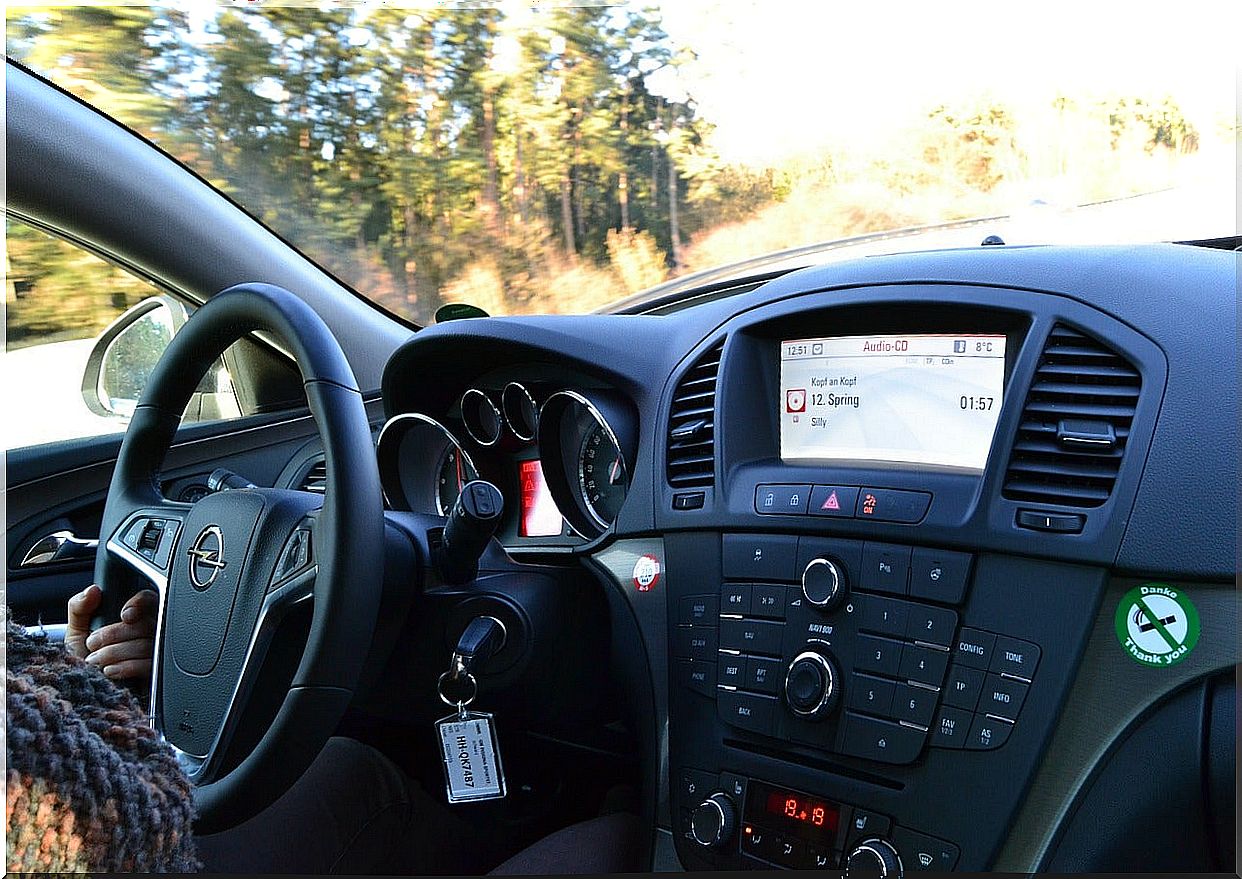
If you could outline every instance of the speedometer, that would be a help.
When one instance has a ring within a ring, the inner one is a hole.
[[[636,439],[636,420],[631,403],[619,394],[600,389],[586,391],[562,390],[549,396],[539,413],[537,440],[548,489],[564,517],[576,532],[591,541],[608,531],[616,522],[626,499]]]
[[[595,423],[586,433],[579,451],[577,468],[579,488],[587,510],[601,527],[606,527],[615,520],[625,498],[628,484],[624,458],[609,430],[602,423]]]

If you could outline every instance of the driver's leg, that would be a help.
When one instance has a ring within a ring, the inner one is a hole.
[[[237,828],[198,838],[198,850],[206,872],[391,874],[480,873],[494,861],[465,823],[430,796],[378,751],[349,738],[332,738],[302,777],[271,806]]]

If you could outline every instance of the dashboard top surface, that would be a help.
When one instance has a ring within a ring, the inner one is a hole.
[[[607,388],[625,397],[635,416],[635,435],[629,494],[607,539],[689,527],[768,527],[739,502],[735,468],[776,458],[729,439],[752,412],[735,409],[740,399],[772,378],[758,375],[759,361],[741,366],[748,349],[788,327],[792,338],[835,334],[822,329],[851,308],[873,317],[863,332],[879,332],[888,325],[916,333],[924,320],[969,333],[968,319],[987,313],[1006,316],[1016,352],[986,479],[1000,479],[1008,431],[1015,429],[1041,345],[1054,324],[1068,325],[1120,352],[1142,372],[1143,390],[1137,417],[1150,431],[1132,441],[1118,486],[1124,502],[1108,510],[1109,533],[1081,535],[1096,548],[1081,558],[1136,573],[1232,578],[1237,496],[1220,485],[1236,485],[1236,454],[1236,340],[1222,327],[1236,327],[1237,255],[1184,245],[1087,247],[999,247],[893,255],[794,271],[748,292],[712,299],[663,315],[530,316],[472,319],[432,326],[418,332],[389,360],[383,386],[386,415],[417,410],[440,418],[469,384],[554,366],[566,372],[563,384]],[[703,509],[686,514],[673,511],[664,467],[670,402],[675,386],[708,350],[725,340],[719,379],[713,475]],[[1075,541],[1027,534],[1027,553],[1054,557]],[[898,485],[910,482],[909,467],[854,472],[854,485],[896,473]],[[978,530],[984,520],[963,515],[939,519],[943,526]],[[816,482],[843,476],[839,468],[828,468]],[[1012,540],[1002,548],[1022,552]],[[921,468],[935,482],[935,469]]]

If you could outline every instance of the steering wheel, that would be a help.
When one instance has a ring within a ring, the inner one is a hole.
[[[362,397],[343,351],[323,321],[306,303],[285,289],[263,284],[241,284],[221,292],[196,311],[171,341],[149,378],[124,437],[106,501],[95,573],[107,607],[117,607],[126,568],[152,583],[159,596],[150,706],[152,723],[175,752],[194,785],[200,833],[237,825],[270,804],[302,774],[337,726],[350,701],[375,629],[383,567],[383,506],[376,459]],[[190,505],[163,498],[159,474],[187,403],[207,370],[233,342],[255,329],[270,333],[294,355],[325,454],[327,487],[323,496],[298,491],[253,487],[215,492]],[[273,633],[291,606],[313,601],[309,634],[298,666],[282,695],[262,673]],[[246,706],[259,694],[280,706],[257,742],[230,749]]]

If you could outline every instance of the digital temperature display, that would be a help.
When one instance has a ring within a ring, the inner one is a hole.
[[[802,793],[772,786],[753,780],[748,787],[747,802],[744,818],[746,822],[783,834],[795,836],[823,850],[834,850],[842,817],[842,807],[837,804]]]

